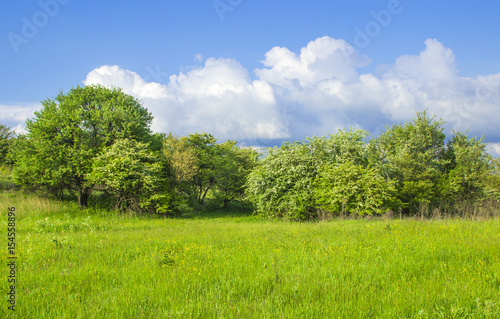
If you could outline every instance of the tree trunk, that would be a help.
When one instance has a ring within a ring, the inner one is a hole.
[[[203,205],[205,198],[210,188],[211,187],[207,187],[200,201],[200,204]]]
[[[79,205],[81,209],[87,209],[88,207],[88,198],[90,197],[91,193],[92,192],[90,188],[82,188],[84,189],[79,189],[78,200]]]

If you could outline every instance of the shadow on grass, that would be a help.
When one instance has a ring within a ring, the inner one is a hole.
[[[244,202],[235,201],[228,204],[228,206],[224,208],[218,207],[209,203],[205,206],[197,209],[193,209],[191,212],[183,214],[181,218],[192,219],[207,219],[230,218],[246,218],[253,217],[254,207],[252,204]]]

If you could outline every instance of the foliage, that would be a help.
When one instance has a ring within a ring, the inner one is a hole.
[[[399,198],[410,211],[414,204],[434,202],[437,198],[437,188],[445,162],[443,157],[445,149],[444,145],[445,137],[442,126],[444,122],[427,116],[426,112],[417,112],[416,118],[404,125],[399,124],[389,127],[376,138],[372,140],[370,145],[372,165],[380,169],[383,175],[395,181],[399,194]]]
[[[174,137],[171,133],[164,141],[163,152],[170,166],[171,183],[178,192],[187,196],[199,206],[205,205],[205,200],[210,196],[215,206],[226,207],[229,202],[243,197],[246,177],[255,165],[256,152],[249,149],[238,148],[236,141],[229,141],[219,144],[216,138],[209,134],[194,133],[186,137]]]
[[[199,160],[196,152],[193,146],[189,145],[187,137],[176,137],[170,134],[163,140],[163,154],[169,165],[170,172],[169,179],[171,186],[177,189],[182,193],[189,194],[191,184],[199,169]]]
[[[363,215],[381,214],[391,209],[396,209],[398,201],[396,199],[396,190],[393,183],[385,180],[377,169],[373,168],[366,168],[348,161],[330,166],[323,167],[320,172],[315,181],[315,189],[314,196],[317,207],[322,210],[335,213],[336,215],[348,213],[352,214]]]
[[[196,133],[188,136],[187,143],[196,155],[196,164],[197,162],[196,172],[193,176],[190,184],[189,185],[189,195],[193,201],[196,201],[199,205],[203,205],[206,197],[211,188],[214,187],[216,182],[215,177],[217,167],[216,162],[216,158],[218,155],[217,139],[213,135],[205,133],[202,134]]]
[[[12,152],[12,141],[15,136],[15,133],[8,127],[2,124],[0,124],[0,165],[7,164],[12,164],[10,160],[10,156],[9,156]]]
[[[289,219],[303,219],[310,218],[314,214],[312,196],[313,189],[312,182],[318,172],[312,154],[307,143],[294,142],[296,143],[285,143],[279,148],[269,148],[266,157],[255,170],[251,172],[248,178],[246,191],[248,199],[256,205],[256,212],[261,215],[271,217],[285,217]]]
[[[91,169],[93,160],[104,148],[113,145],[115,141],[125,138],[131,138],[144,142],[149,142],[151,138],[150,126],[152,119],[151,114],[134,98],[125,94],[119,89],[109,89],[102,86],[73,87],[67,94],[60,93],[55,99],[48,99],[42,102],[43,109],[35,114],[35,119],[27,121],[26,126],[27,134],[20,138],[18,159],[15,174],[17,182],[24,187],[33,190],[44,190],[57,194],[62,194],[63,189],[77,194],[80,207],[85,208],[94,185],[86,179]]]
[[[242,199],[245,193],[245,184],[248,175],[256,165],[257,154],[254,150],[246,148],[241,148],[237,147],[237,143],[233,141],[227,141],[217,146],[219,154],[214,158],[216,167],[215,176],[216,184],[213,193],[216,205],[221,206],[224,208],[233,200]]]
[[[483,143],[483,136],[479,139],[473,138],[469,138],[466,134],[459,132],[454,132],[453,136],[448,142],[448,146],[446,152],[446,156],[449,161],[447,168],[447,173],[441,186],[442,196],[451,202],[472,202],[484,196],[485,188],[485,182],[491,170],[490,162],[491,158],[486,149],[486,144]]]
[[[112,146],[107,148],[103,153],[94,159],[92,171],[88,178],[91,183],[98,185],[114,196],[115,200],[115,208],[121,211],[132,210],[137,212],[166,213],[172,213],[171,204],[171,197],[166,188],[166,181],[163,166],[159,160],[148,147],[147,144],[126,139],[116,141]]]
[[[485,191],[487,195],[487,198],[498,201],[500,198],[500,158],[496,158],[491,160],[491,170],[487,176],[485,180]]]
[[[309,138],[302,142],[285,143],[279,148],[269,148],[266,156],[255,170],[249,176],[247,183],[247,198],[255,204],[257,213],[269,217],[285,217],[289,219],[315,219],[317,214],[314,202],[314,181],[322,166],[351,161],[359,164],[367,162],[365,154],[363,139],[368,134],[364,130],[340,130],[334,135],[328,135],[321,138],[317,137]]]

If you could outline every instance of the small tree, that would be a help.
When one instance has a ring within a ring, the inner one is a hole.
[[[123,211],[129,209],[142,212],[148,211],[154,213],[158,212],[163,213],[167,213],[171,211],[170,204],[170,196],[167,191],[164,170],[160,161],[153,153],[146,144],[127,139],[116,141],[112,146],[107,148],[103,153],[95,158],[89,180],[94,184],[99,185],[114,196],[115,200],[115,208]]]
[[[243,198],[245,191],[245,185],[247,177],[256,164],[257,153],[251,149],[238,148],[236,142],[231,141],[227,141],[219,145],[218,146],[218,154],[216,158],[215,187],[213,191],[213,195],[216,201],[217,205],[222,206],[223,208],[227,207],[228,203],[234,200]]]
[[[447,170],[441,188],[442,196],[452,202],[463,202],[472,203],[485,195],[486,183],[492,167],[490,163],[491,157],[486,150],[486,144],[483,143],[483,136],[479,139],[473,138],[469,138],[466,134],[459,132],[454,132],[452,138],[447,142],[446,157],[448,160]]]
[[[320,137],[307,138],[304,142],[285,143],[279,148],[269,148],[268,153],[255,170],[250,173],[246,187],[247,196],[256,207],[256,212],[262,215],[272,217],[285,217],[291,219],[313,219],[317,217],[314,198],[314,181],[322,167],[348,161],[361,165],[367,162],[364,140],[368,132],[361,130],[339,130],[336,134]]]
[[[15,136],[15,133],[8,127],[2,124],[0,124],[0,165],[5,164],[11,164],[10,162],[9,155],[12,151],[12,140]]]
[[[307,143],[296,142],[294,143],[285,143],[279,148],[269,148],[265,159],[261,161],[260,165],[250,173],[246,186],[246,193],[248,198],[256,207],[256,212],[261,215],[274,218],[279,217],[284,217],[290,219],[299,219],[315,218],[315,214],[313,202],[313,188],[312,183],[317,173],[317,167],[313,155],[313,150],[309,148]]]
[[[395,181],[399,198],[410,211],[415,204],[434,202],[437,198],[438,183],[442,175],[442,171],[445,164],[444,157],[444,147],[445,135],[442,127],[443,121],[428,117],[425,111],[417,113],[417,117],[404,125],[399,124],[389,127],[376,138],[371,141],[370,149],[372,152],[370,157],[373,166],[379,168],[383,175]]]
[[[385,179],[376,168],[366,168],[348,161],[346,162],[323,167],[320,172],[315,181],[315,190],[314,195],[316,206],[319,209],[334,213],[335,215],[342,214],[353,214],[364,215],[381,214],[389,210],[394,210],[398,207],[398,202],[396,198],[396,190],[393,183]]]

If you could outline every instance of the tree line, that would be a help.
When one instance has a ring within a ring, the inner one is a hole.
[[[341,130],[334,134],[285,143],[278,147],[267,148],[263,154],[249,148],[239,147],[236,141],[219,142],[212,134],[195,133],[186,137],[151,132],[152,116],[141,102],[119,89],[95,85],[75,88],[42,102],[42,109],[26,122],[26,134],[16,135],[6,126],[0,125],[0,163],[13,166],[16,183],[26,190],[61,197],[68,193],[74,196],[81,208],[88,208],[91,194],[99,192],[115,209],[172,216],[203,207],[208,203],[224,209],[233,201],[246,201],[254,204],[255,212],[264,216],[296,220],[326,218],[341,215],[383,214],[389,211],[412,216],[417,210],[443,209],[452,212],[460,205],[474,206],[484,202],[498,200],[500,192],[500,161],[489,156],[482,138],[469,138],[467,133],[455,132],[448,138],[443,132],[443,122],[420,111],[411,122],[386,127],[379,135],[368,140],[368,132],[361,130]]]

